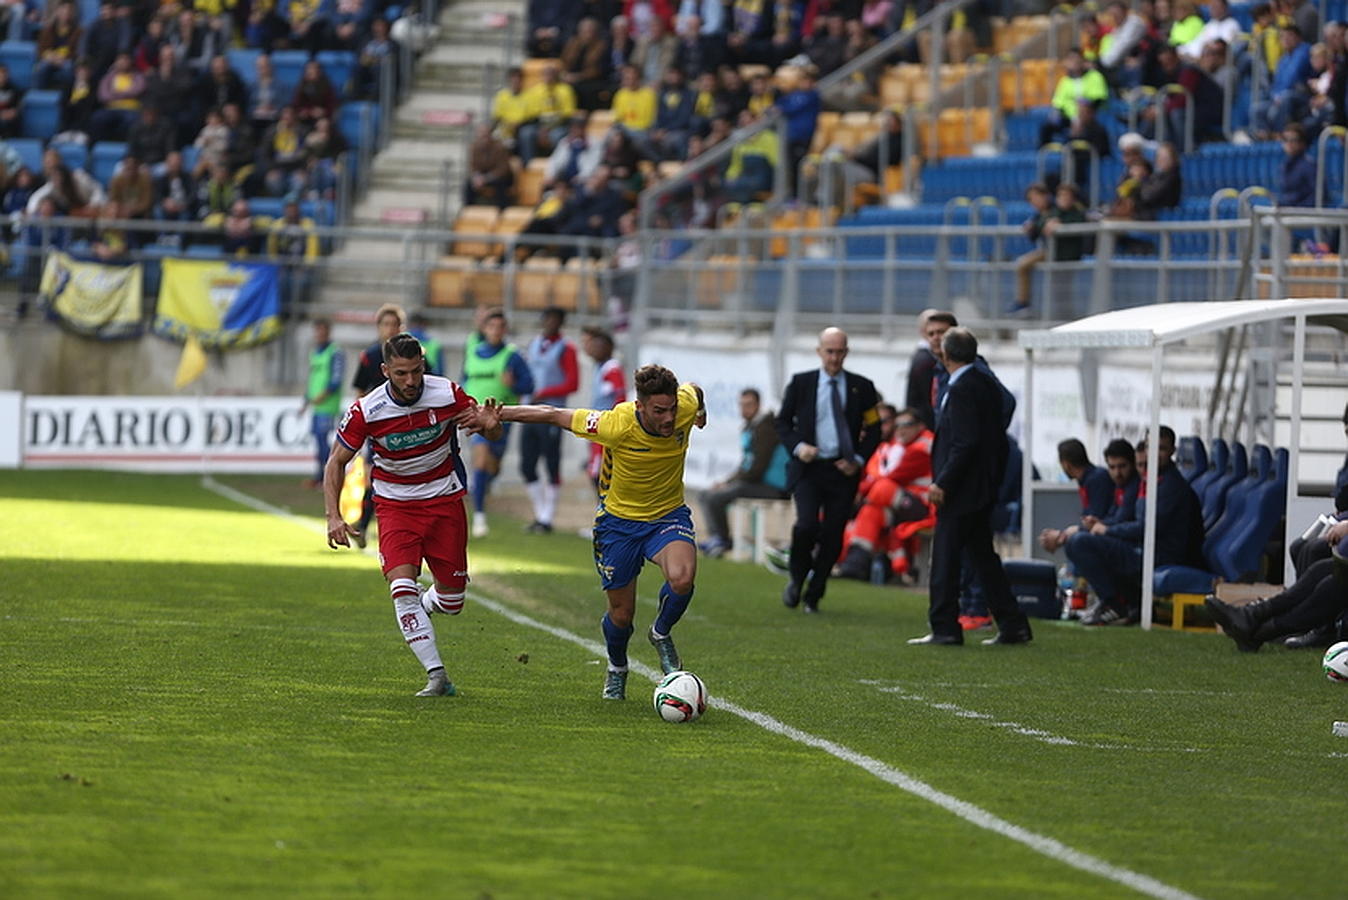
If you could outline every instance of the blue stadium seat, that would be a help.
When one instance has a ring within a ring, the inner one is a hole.
[[[354,52],[342,50],[326,50],[317,52],[315,57],[332,84],[334,89],[340,97],[349,95],[357,63],[357,57]]]
[[[18,153],[25,167],[35,173],[40,173],[42,169],[42,161],[43,149],[42,142],[34,138],[10,138],[6,143]]]
[[[287,98],[293,93],[301,78],[304,66],[309,61],[309,55],[306,51],[290,50],[281,50],[271,54],[273,66],[274,77],[282,89],[282,96]]]
[[[188,172],[194,171],[199,160],[200,154],[200,149],[193,144],[189,144],[181,149],[181,153],[183,161],[183,169]]]
[[[79,20],[82,26],[87,29],[97,18],[101,0],[79,0],[78,8],[79,16]]]
[[[50,149],[54,149],[61,157],[66,166],[72,169],[88,169],[88,149],[85,145],[75,142],[60,142],[50,144]]]
[[[102,184],[107,185],[121,160],[125,157],[127,145],[123,142],[104,141],[95,144],[92,150],[90,160],[90,174]]]
[[[24,96],[22,102],[21,132],[23,136],[45,140],[56,134],[60,121],[60,92],[51,90],[30,90]]]
[[[1225,495],[1223,513],[1207,532],[1204,546],[1205,560],[1209,569],[1228,578],[1233,577],[1224,571],[1219,563],[1219,551],[1227,537],[1244,526],[1244,518],[1247,514],[1247,501],[1253,492],[1266,481],[1272,468],[1272,455],[1268,448],[1257,444],[1251,454],[1246,476],[1230,486]]]
[[[225,257],[222,248],[216,245],[210,244],[192,244],[185,250],[185,256],[198,259],[219,259]]]
[[[1273,460],[1264,482],[1252,490],[1245,498],[1245,513],[1241,521],[1231,530],[1213,554],[1216,571],[1229,579],[1242,579],[1261,576],[1261,561],[1266,547],[1284,518],[1288,477],[1289,455],[1287,449],[1278,449],[1273,455]]]
[[[0,62],[8,67],[13,84],[26,92],[32,87],[33,70],[37,60],[36,43],[29,41],[2,41],[0,45]]]
[[[337,125],[339,131],[353,149],[368,147],[373,148],[377,134],[378,110],[376,104],[367,101],[347,102],[338,108]]]
[[[1181,437],[1175,458],[1175,463],[1187,480],[1191,483],[1207,469],[1207,455],[1202,439],[1196,435]]]
[[[1201,473],[1191,482],[1191,486],[1201,501],[1208,485],[1225,473],[1229,455],[1229,449],[1227,443],[1221,437],[1213,438],[1209,451],[1208,466],[1205,472]]]
[[[256,83],[256,61],[263,51],[253,48],[230,48],[226,54],[230,67],[238,75],[245,85],[251,88]]]
[[[1246,476],[1248,468],[1248,457],[1244,445],[1238,441],[1233,441],[1230,445],[1225,473],[1207,485],[1202,496],[1204,528],[1205,532],[1213,527],[1224,512],[1227,490]]]

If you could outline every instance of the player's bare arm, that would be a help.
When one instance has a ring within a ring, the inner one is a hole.
[[[336,441],[325,468],[323,484],[324,502],[327,527],[327,537],[329,546],[334,549],[339,546],[350,546],[350,537],[359,534],[358,530],[345,522],[340,513],[340,496],[347,466],[354,457],[354,452],[340,441]]]
[[[501,422],[512,422],[550,424],[568,430],[576,410],[544,405],[500,405],[489,399],[488,403],[497,409]]]
[[[452,421],[455,426],[472,434],[479,434],[489,441],[499,440],[503,431],[499,415],[490,413],[474,401],[470,406],[456,414]]]

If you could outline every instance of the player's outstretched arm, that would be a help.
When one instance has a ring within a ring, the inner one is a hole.
[[[544,405],[510,405],[499,407],[501,421],[512,422],[551,424],[569,430],[575,411],[572,409]]]
[[[349,536],[359,535],[358,530],[346,523],[340,512],[340,496],[347,466],[354,457],[354,452],[341,441],[335,441],[324,471],[323,489],[328,541],[329,546],[334,549],[338,546],[350,546]]]
[[[472,434],[479,434],[489,441],[499,440],[503,430],[499,414],[499,406],[492,406],[496,401],[488,400],[488,406],[479,405],[475,402],[468,408],[461,411],[454,417],[453,422],[456,427],[463,429]]]

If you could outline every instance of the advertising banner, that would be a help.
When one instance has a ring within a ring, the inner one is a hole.
[[[279,269],[275,264],[220,260],[163,259],[162,278],[154,329],[157,334],[181,342],[193,334],[205,348],[234,349],[248,347],[271,340],[281,332],[280,311],[281,302]]]
[[[143,330],[142,295],[142,268],[140,264],[114,266],[76,260],[64,252],[56,251],[48,255],[39,288],[41,298],[53,314],[67,329],[87,337],[107,340],[138,337]]]

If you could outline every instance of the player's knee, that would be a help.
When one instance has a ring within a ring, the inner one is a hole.
[[[634,615],[633,610],[629,609],[610,607],[608,614],[610,622],[619,629],[624,629],[632,627]]]

